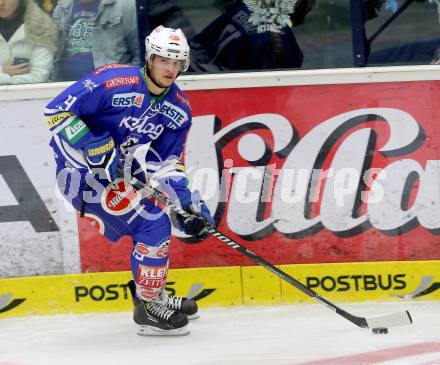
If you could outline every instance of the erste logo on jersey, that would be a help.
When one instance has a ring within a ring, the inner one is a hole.
[[[177,126],[181,126],[182,124],[188,120],[188,116],[186,112],[182,109],[175,105],[174,105],[167,101],[165,101],[162,106],[160,110],[161,114],[166,116],[174,122]]]
[[[144,94],[133,92],[131,93],[127,93],[117,94],[113,95],[112,102],[112,106],[115,107],[129,107],[134,106],[138,108],[140,108],[142,105],[144,98]]]

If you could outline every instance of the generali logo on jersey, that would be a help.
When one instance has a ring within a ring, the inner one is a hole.
[[[140,83],[140,77],[136,76],[131,76],[127,77],[116,77],[105,81],[104,88],[109,89],[121,86],[134,85],[139,85]]]

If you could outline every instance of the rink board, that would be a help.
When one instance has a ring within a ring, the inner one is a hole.
[[[192,188],[200,190],[204,200],[215,217],[219,231],[276,265],[364,262],[440,260],[440,135],[439,122],[440,68],[436,66],[304,71],[184,76],[178,80],[192,104],[192,123],[183,156]],[[25,277],[99,272],[121,272],[130,270],[131,239],[123,238],[115,244],[103,237],[89,219],[81,219],[57,193],[53,152],[49,146],[50,135],[42,113],[49,100],[69,84],[0,86],[0,202],[0,240],[2,247],[0,262],[0,277]],[[181,232],[174,230],[170,251],[170,268],[176,269],[249,266],[255,263],[212,236],[197,245],[187,243]],[[123,198],[117,206],[123,210],[127,203]],[[331,285],[330,278],[324,284]]]
[[[308,286],[322,296],[336,303],[371,301],[422,300],[440,300],[440,261],[401,262],[325,264],[279,265],[281,269]],[[111,272],[107,273],[96,273],[0,279],[0,318],[29,315],[48,315],[73,313],[129,311],[131,307],[130,295],[127,284],[131,277],[131,272]],[[314,300],[262,267],[246,266],[248,267],[231,267],[170,270],[167,282],[167,291],[171,294],[194,297],[201,308],[243,305],[272,305],[292,303],[314,303]]]

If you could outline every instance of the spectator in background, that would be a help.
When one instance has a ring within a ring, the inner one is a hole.
[[[56,50],[56,26],[48,15],[35,4],[33,0],[2,0],[0,3],[0,56],[1,69],[0,76],[0,84],[15,84],[47,82],[53,60],[53,56]]]
[[[53,11],[58,1],[59,0],[36,0],[36,2],[46,13],[51,14],[52,14]]]
[[[139,64],[139,51],[137,27],[136,4],[135,0],[60,0],[53,12],[53,17],[59,29],[60,42],[55,64],[55,71],[52,77],[53,81],[72,80],[77,80],[94,69],[103,65],[111,63],[126,64]]]
[[[303,53],[297,42],[291,27],[302,23],[304,16],[311,8],[307,0],[244,0],[242,1],[227,2],[225,13],[218,18],[192,39],[191,44],[192,51],[191,67],[192,71],[249,70],[288,68],[296,68],[301,67],[303,59]]]
[[[196,34],[190,22],[182,9],[178,6],[174,0],[148,0],[148,25],[151,30],[155,28],[160,25],[177,29],[178,28],[182,30],[188,39],[192,38]]]

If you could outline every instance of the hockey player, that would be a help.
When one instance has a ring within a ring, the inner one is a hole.
[[[178,199],[190,216],[186,218],[175,216],[179,228],[201,240],[208,236],[208,224],[214,226],[215,222],[203,201],[188,189],[185,168],[180,159],[192,118],[190,104],[187,98],[174,82],[181,71],[187,71],[189,64],[189,46],[182,31],[158,26],[146,39],[146,64],[144,68],[112,64],[102,66],[73,84],[48,104],[45,110],[45,118],[52,134],[50,144],[54,151],[57,170],[57,183],[63,195],[82,215],[94,219],[99,225],[100,232],[114,242],[124,235],[131,236],[133,243],[131,266],[134,281],[130,283],[134,306],[134,320],[138,325],[138,333],[144,335],[182,335],[188,333],[188,318],[198,316],[195,300],[167,295],[165,289],[168,267],[168,247],[170,240],[171,226],[169,217],[157,206],[147,198],[143,197],[117,174],[118,168],[128,170],[141,181],[152,181],[174,201]]]

